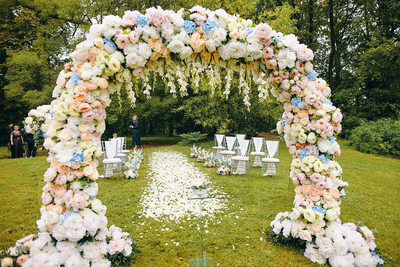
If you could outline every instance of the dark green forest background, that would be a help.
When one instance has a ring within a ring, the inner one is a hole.
[[[400,1],[380,0],[325,0],[285,1],[263,0],[247,0],[225,1],[217,0],[153,1],[131,0],[0,0],[0,126],[3,131],[2,142],[6,139],[5,128],[9,123],[20,124],[30,109],[52,102],[51,95],[58,73],[77,43],[82,41],[91,24],[101,20],[105,15],[112,14],[122,15],[126,9],[145,11],[146,7],[157,6],[169,9],[189,8],[198,4],[213,10],[221,8],[232,14],[239,14],[245,18],[251,18],[255,23],[267,22],[276,30],[288,34],[296,34],[301,42],[307,44],[315,53],[315,68],[329,83],[332,89],[333,101],[344,113],[343,136],[347,138],[353,129],[364,121],[372,121],[387,118],[399,121],[400,112]],[[204,93],[183,98],[174,98],[166,91],[161,77],[152,77],[153,97],[149,100],[139,95],[136,107],[131,107],[124,92],[113,96],[114,100],[107,110],[107,136],[114,131],[124,136],[129,132],[128,124],[132,114],[139,114],[143,134],[177,134],[185,132],[200,131],[210,134],[214,132],[268,132],[273,130],[282,110],[282,106],[273,99],[262,102],[258,101],[256,89],[252,96],[252,105],[249,113],[243,104],[241,95],[233,89],[231,97],[227,100]]]

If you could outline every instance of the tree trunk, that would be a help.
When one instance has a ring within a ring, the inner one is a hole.
[[[333,0],[329,0],[328,4],[329,20],[330,40],[330,52],[329,56],[328,75],[328,82],[332,90],[334,88],[333,79],[333,70],[335,61],[336,51],[336,38],[334,20],[334,16],[333,12],[334,8],[334,2]]]

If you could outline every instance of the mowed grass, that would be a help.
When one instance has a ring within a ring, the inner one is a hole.
[[[195,165],[210,175],[213,182],[229,195],[229,210],[219,215],[208,224],[206,236],[206,252],[219,266],[316,266],[298,252],[266,242],[262,232],[279,211],[290,211],[293,206],[294,186],[288,179],[291,158],[282,142],[279,154],[281,160],[279,176],[271,177],[260,177],[260,168],[250,168],[250,172],[245,176],[217,176],[214,169],[205,168],[194,160]],[[200,252],[199,233],[196,228],[198,222],[186,222],[179,224],[168,222],[160,222],[138,216],[140,197],[149,181],[146,176],[148,159],[152,152],[161,149],[173,149],[189,155],[190,147],[172,146],[144,149],[145,159],[140,169],[140,177],[135,180],[126,180],[116,176],[106,180],[99,179],[99,198],[108,208],[107,213],[109,225],[114,224],[121,227],[135,238],[141,251],[135,261],[134,266],[187,266],[188,260],[199,256]],[[389,266],[399,266],[400,232],[400,160],[379,156],[363,154],[347,146],[347,142],[342,141],[342,156],[338,159],[344,171],[344,180],[350,183],[347,192],[348,196],[343,200],[341,218],[343,222],[362,222],[372,229],[377,229],[376,240]],[[24,234],[36,232],[35,222],[39,217],[41,187],[43,186],[42,175],[48,166],[45,156],[32,159],[0,159],[0,215],[0,247],[8,247]],[[211,148],[212,143],[208,142],[200,145]],[[178,246],[173,242],[179,242]]]

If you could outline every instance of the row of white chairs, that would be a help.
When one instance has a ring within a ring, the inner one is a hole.
[[[226,160],[231,160],[232,168],[232,173],[241,174],[245,174],[250,165],[254,167],[262,167],[262,176],[276,175],[278,174],[280,161],[278,157],[279,145],[279,141],[275,141],[265,140],[261,137],[254,137],[250,140],[245,140],[245,135],[227,136],[220,134],[215,134],[215,145],[213,148],[216,154],[220,153],[224,158]]]
[[[119,173],[120,177],[122,173],[122,167],[125,160],[129,152],[126,148],[126,137],[116,137],[118,138],[113,138],[106,141],[101,141],[103,156],[103,178],[109,177],[113,175],[114,169]]]

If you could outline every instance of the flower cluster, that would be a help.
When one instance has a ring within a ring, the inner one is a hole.
[[[230,170],[231,162],[227,160],[225,161],[218,160],[217,163],[218,167],[216,172],[217,172],[218,175],[221,175],[226,176],[231,174],[231,168]]]
[[[124,163],[124,167],[125,169],[124,174],[127,179],[134,179],[139,177],[139,173],[138,171],[140,167],[140,165],[143,159],[143,154],[142,150],[140,150],[134,149],[128,156],[126,162]]]
[[[112,256],[117,254],[121,254],[126,257],[128,257],[132,254],[133,250],[133,246],[134,248],[136,246],[133,241],[128,232],[123,232],[121,228],[114,226],[116,225],[111,225],[109,229],[108,228],[107,239],[107,243],[108,241],[107,248],[108,254]]]
[[[4,251],[0,251],[1,266],[4,267],[21,266],[26,263],[29,259],[29,253],[32,242],[38,237],[35,235],[29,235],[17,241],[15,245]]]
[[[47,126],[51,119],[51,114],[49,113],[51,106],[49,105],[44,105],[40,106],[35,109],[30,110],[27,117],[24,120],[24,127],[26,131],[26,133],[31,134],[33,134],[33,137],[35,142],[35,146],[37,146],[39,142],[39,137],[41,133],[45,133],[47,130]]]
[[[345,223],[343,224],[339,221],[332,221],[327,225],[323,219],[324,212],[322,208],[314,209],[314,213],[310,210],[303,213],[303,216],[296,208],[291,212],[279,213],[270,224],[271,229],[276,235],[280,234],[287,238],[298,238],[307,241],[304,255],[312,261],[321,264],[325,264],[328,260],[330,265],[335,266],[374,266],[378,264],[383,264],[383,259],[373,251],[376,249],[375,238],[371,230],[364,226],[358,226],[352,223]],[[314,224],[307,224],[311,219]],[[314,234],[315,238],[311,238]]]

